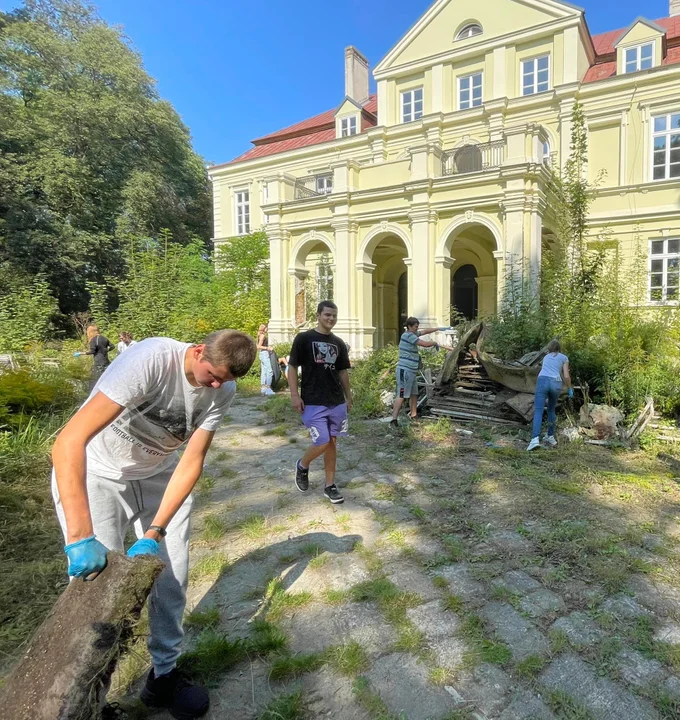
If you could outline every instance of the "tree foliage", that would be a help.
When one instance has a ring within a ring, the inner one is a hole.
[[[76,0],[26,0],[18,10],[0,16],[0,261],[33,276],[42,273],[58,298],[62,313],[84,310],[87,303],[86,282],[125,274],[125,239],[130,236],[157,238],[164,227],[169,229],[175,242],[185,244],[195,236],[207,241],[210,234],[210,193],[203,161],[192,151],[189,133],[169,103],[161,100],[139,57],[118,29],[107,26],[89,4]]]

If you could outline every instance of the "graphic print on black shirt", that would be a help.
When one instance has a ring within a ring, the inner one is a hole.
[[[290,366],[302,368],[301,396],[305,405],[320,405],[331,407],[345,403],[345,398],[338,372],[350,368],[349,357],[345,343],[337,336],[333,334],[325,335],[313,329],[296,335],[290,355]]]

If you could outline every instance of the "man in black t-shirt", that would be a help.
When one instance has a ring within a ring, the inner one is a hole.
[[[337,437],[348,435],[348,414],[352,404],[348,371],[350,363],[346,344],[331,332],[337,321],[337,306],[329,301],[322,301],[317,308],[317,328],[301,333],[294,340],[289,361],[288,380],[293,408],[302,415],[303,422],[310,432],[312,444],[297,463],[295,482],[301,493],[309,489],[309,466],[313,460],[324,454],[325,481],[324,493],[334,505],[345,501],[335,485],[335,476],[337,452]],[[302,385],[300,395],[298,391],[298,367],[302,367]]]

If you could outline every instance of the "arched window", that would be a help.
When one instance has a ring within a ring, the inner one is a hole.
[[[461,174],[461,173],[478,172],[483,169],[483,163],[481,151],[476,145],[468,144],[455,151],[454,156],[454,160],[455,172]]]
[[[551,151],[550,142],[546,140],[542,145],[542,163],[550,167],[551,163]]]
[[[482,34],[483,30],[481,25],[477,23],[470,23],[462,28],[457,35],[455,40],[467,39]]]

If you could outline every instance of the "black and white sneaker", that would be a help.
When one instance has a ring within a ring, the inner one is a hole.
[[[340,504],[344,502],[344,497],[340,494],[336,485],[334,484],[325,487],[324,493],[333,504]]]
[[[309,468],[305,469],[301,467],[299,460],[296,464],[296,469],[295,484],[297,488],[300,492],[306,492],[309,488]]]

